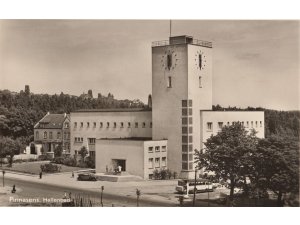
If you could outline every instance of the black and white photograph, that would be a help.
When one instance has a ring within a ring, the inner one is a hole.
[[[50,222],[61,221],[57,210],[70,222],[74,220],[90,223],[99,218],[99,222],[111,224],[114,220],[123,222],[123,215],[145,214],[136,221],[147,224],[151,222],[150,216],[157,220],[163,217],[173,223],[189,223],[188,218],[197,217],[196,223],[218,223],[232,221],[232,215],[246,215],[234,220],[246,224],[260,213],[264,213],[267,221],[277,219],[282,223],[289,217],[282,215],[283,207],[290,211],[299,207],[300,75],[300,19],[216,19],[202,19],[201,15],[195,18],[183,17],[178,13],[174,16],[153,18],[122,18],[115,16],[105,19],[100,16],[84,18],[71,16],[52,18],[41,16],[17,19],[0,16],[0,212],[9,212],[16,209],[32,216],[32,221],[41,221],[46,214]],[[9,216],[1,213],[2,219]],[[105,213],[108,220],[103,220]]]

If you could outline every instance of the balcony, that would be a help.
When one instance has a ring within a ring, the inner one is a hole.
[[[156,41],[152,42],[152,47],[166,46],[171,45],[178,44],[190,44],[205,47],[212,48],[212,42],[205,41],[201,40],[193,39],[181,39],[180,41],[176,42],[175,42],[171,40],[171,44],[170,44],[170,40],[166,40]]]

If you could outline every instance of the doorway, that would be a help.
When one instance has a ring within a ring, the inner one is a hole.
[[[126,160],[120,159],[112,159],[112,163],[115,169],[116,168],[119,166],[121,166],[121,171],[126,171]]]

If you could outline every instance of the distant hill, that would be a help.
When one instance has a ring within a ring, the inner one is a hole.
[[[47,112],[54,113],[69,113],[76,110],[83,109],[121,108],[142,108],[147,107],[144,103],[137,99],[135,100],[120,100],[114,99],[114,96],[110,92],[107,97],[100,94],[99,93],[97,98],[93,98],[91,92],[79,96],[70,95],[62,93],[58,95],[39,94],[29,93],[29,87],[23,91],[23,89],[20,93],[12,92],[8,90],[0,90],[0,136],[8,136],[15,139],[20,138],[23,143],[28,143],[33,140],[33,127]]]

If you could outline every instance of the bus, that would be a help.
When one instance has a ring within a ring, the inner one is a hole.
[[[178,180],[178,184],[176,187],[176,191],[180,193],[187,193],[187,186],[188,188],[188,192],[191,193],[193,193],[195,189],[196,191],[197,192],[212,192],[213,190],[213,186],[211,182],[209,180],[205,179],[196,179],[196,184],[194,179],[180,179],[182,180]]]

